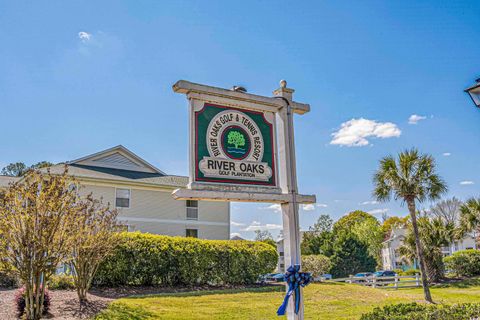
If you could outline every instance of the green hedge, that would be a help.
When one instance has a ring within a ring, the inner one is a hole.
[[[400,304],[388,305],[382,308],[377,307],[372,312],[362,315],[360,319],[363,320],[427,320],[462,320],[477,319],[480,315],[480,303],[469,303],[447,306],[449,305],[425,305],[414,303],[406,303],[404,304]]]
[[[404,271],[405,270],[399,269],[395,269],[393,271],[398,274],[396,275],[403,276],[416,276],[414,275],[418,274],[420,275],[421,273],[419,269],[408,269]]]
[[[275,268],[278,257],[275,249],[271,245],[260,242],[246,241],[214,240],[203,240],[191,238],[162,236],[136,232],[134,233],[122,233],[118,244],[113,255],[106,259],[100,266],[94,280],[95,285],[117,286],[122,285],[156,285],[171,286],[182,285],[186,286],[205,285],[227,285],[250,284],[255,282],[259,275],[271,272]]]
[[[13,275],[1,269],[0,270],[0,288],[7,288],[18,287],[18,279]]]
[[[444,258],[444,261],[446,269],[455,274],[459,276],[465,276],[467,277],[480,275],[480,250],[470,249],[468,250],[464,250],[458,251],[449,256]]]
[[[48,282],[48,289],[55,290],[60,290],[75,289],[75,287],[74,280],[72,275],[61,274],[52,275]]]

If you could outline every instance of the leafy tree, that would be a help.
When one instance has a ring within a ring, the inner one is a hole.
[[[9,164],[1,170],[2,175],[11,176],[15,176],[19,177],[23,175],[28,169],[26,165],[22,162],[18,162],[14,163],[11,163]]]
[[[91,286],[92,281],[97,271],[100,264],[115,248],[115,244],[118,240],[117,233],[121,228],[117,221],[117,210],[110,210],[109,205],[104,206],[100,200],[93,199],[92,195],[88,195],[86,199],[82,201],[80,218],[77,225],[77,235],[73,242],[73,251],[70,263],[73,274],[74,282],[80,302],[87,301],[87,293]]]
[[[272,246],[276,249],[277,247],[277,245],[271,233],[267,230],[255,230],[255,241],[258,241],[266,243]]]
[[[442,247],[448,245],[454,240],[455,234],[455,227],[453,222],[446,221],[440,217],[435,217],[431,218],[425,214],[417,220],[420,237],[421,242],[424,248],[424,257],[426,274],[430,282],[437,282],[443,278],[445,270],[443,259]],[[401,255],[411,263],[418,258],[416,247],[415,237],[411,222],[408,226],[408,231],[403,245],[399,250]]]
[[[29,169],[36,170],[44,168],[47,168],[53,165],[53,163],[46,161],[42,161],[35,164],[31,165]]]
[[[361,242],[352,234],[344,233],[339,236],[335,241],[334,245],[333,254],[330,258],[332,265],[332,275],[336,277],[344,277],[355,274],[359,272],[363,272],[374,271],[376,263],[375,259],[369,255],[367,246]]]
[[[384,234],[384,238],[385,238],[389,237],[391,232],[393,228],[401,228],[406,227],[408,220],[408,216],[406,217],[390,216],[392,217],[389,217],[385,220],[384,221],[382,225],[382,229]]]
[[[45,161],[41,161],[28,167],[22,162],[11,163],[2,169],[1,174],[4,175],[11,176],[15,176],[19,177],[24,175],[30,171],[33,170],[37,170],[43,168],[49,167],[53,165],[52,163]]]
[[[1,198],[0,213],[0,237],[3,241],[0,248],[0,255],[3,264],[11,266],[17,273],[25,288],[25,314],[27,319],[39,319],[43,312],[43,305],[45,294],[45,286],[59,263],[65,260],[70,253],[72,243],[76,236],[79,214],[77,191],[70,186],[75,182],[65,171],[60,175],[45,174],[35,171],[29,172],[22,181],[9,186]]]
[[[341,232],[349,232],[352,228],[355,225],[367,220],[378,221],[375,217],[368,213],[360,210],[355,211],[351,212],[339,219],[333,226],[333,231],[336,235]]]
[[[302,271],[310,272],[314,278],[319,277],[326,273],[330,272],[331,266],[331,262],[329,258],[323,255],[302,255],[301,259],[302,261]]]
[[[357,239],[367,246],[368,254],[376,260],[377,266],[381,266],[382,264],[381,254],[382,244],[384,237],[383,229],[377,219],[365,219],[365,220],[353,225],[351,232],[353,234],[357,237]]]
[[[269,239],[273,240],[273,237],[271,233],[267,230],[256,230],[254,231],[255,235],[255,241],[264,241]]]
[[[342,233],[352,233],[360,241],[367,246],[370,256],[374,257],[378,265],[381,265],[381,259],[380,255],[383,238],[383,232],[379,222],[373,215],[360,210],[356,210],[344,216],[333,225],[333,231],[336,236]]]
[[[235,148],[238,148],[240,146],[244,146],[245,144],[245,138],[243,134],[237,131],[230,131],[227,136],[228,144],[234,144],[235,146]]]
[[[333,219],[327,214],[323,214],[321,215],[320,215],[315,224],[309,228],[309,230],[316,234],[320,234],[324,232],[330,232],[332,231],[333,223]]]
[[[436,204],[430,208],[429,215],[433,217],[437,217],[443,220],[447,223],[451,223],[456,225],[459,223],[460,215],[460,209],[463,203],[459,200],[454,197],[453,198],[441,201]]]
[[[445,183],[436,172],[436,167],[434,158],[429,155],[420,154],[416,148],[399,153],[398,160],[391,156],[387,156],[380,161],[380,166],[374,176],[374,195],[378,201],[389,201],[393,194],[394,200],[400,200],[407,205],[410,215],[412,225],[412,229],[415,240],[416,250],[422,274],[422,281],[424,292],[425,300],[429,302],[433,302],[429,289],[425,267],[424,249],[420,239],[417,222],[416,211],[416,202],[422,203],[427,200],[433,201],[439,199],[441,195],[447,191],[447,187]]]
[[[308,232],[304,232],[303,237],[301,244],[301,251],[302,255],[316,255],[320,254],[330,257],[333,253],[333,246],[334,236],[332,232],[327,231],[317,234],[311,231],[306,231]]]
[[[328,256],[332,255],[333,247],[333,233],[332,231],[333,221],[329,215],[324,214],[319,217],[317,221],[314,225],[310,227],[308,232],[304,232],[302,241],[301,246],[301,250],[302,254],[307,255],[315,255],[322,254]]]

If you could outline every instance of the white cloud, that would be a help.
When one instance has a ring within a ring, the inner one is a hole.
[[[256,221],[252,221],[252,222],[250,225],[240,231],[247,231],[266,230],[279,230],[283,228],[282,225],[276,224],[268,224],[262,225],[260,222]]]
[[[316,209],[317,208],[325,208],[329,206],[326,204],[320,203],[318,204],[302,204],[301,207],[304,211],[312,211]]]
[[[447,157],[451,155],[451,153],[450,152],[446,152],[442,154],[442,155]]]
[[[88,42],[91,38],[92,35],[84,31],[82,31],[78,33],[78,36],[81,41],[85,43],[86,42]]]
[[[379,203],[380,202],[374,200],[372,201],[365,201],[359,204],[362,205],[374,205]]]
[[[418,123],[418,122],[427,118],[426,116],[422,116],[414,114],[413,114],[409,117],[408,122],[409,124],[413,124],[414,125]]]
[[[272,204],[267,207],[263,207],[259,209],[268,210],[273,210],[275,212],[281,212],[281,205],[279,204]]]
[[[352,119],[341,124],[341,128],[332,134],[333,138],[329,144],[353,147],[367,146],[371,142],[366,138],[385,138],[398,137],[401,135],[401,131],[396,124],[389,122],[379,122],[372,120],[361,118],[357,119]]]
[[[246,225],[244,223],[234,222],[236,221],[232,221],[229,223],[233,226],[239,227],[244,226]]]
[[[302,204],[302,206],[301,206],[304,211],[311,211],[315,210],[315,205],[313,204]]]
[[[372,214],[373,215],[377,214],[381,214],[385,213],[389,211],[389,209],[385,208],[381,209],[376,209],[368,211],[368,213]]]
[[[474,181],[468,180],[464,180],[466,181],[462,181],[461,180],[460,185],[474,185]]]

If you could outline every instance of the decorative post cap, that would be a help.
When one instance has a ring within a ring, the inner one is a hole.
[[[285,98],[290,101],[293,101],[293,94],[295,90],[290,88],[287,88],[287,81],[285,80],[281,80],[280,83],[280,88],[277,89],[273,91],[274,96],[281,97]]]

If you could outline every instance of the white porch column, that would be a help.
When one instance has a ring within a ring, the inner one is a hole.
[[[300,240],[299,219],[299,206],[296,198],[298,194],[296,171],[293,119],[293,112],[291,106],[294,90],[286,87],[286,81],[282,80],[280,83],[280,88],[274,91],[274,95],[285,101],[285,107],[280,110],[277,114],[277,135],[279,162],[279,184],[283,193],[287,193],[292,195],[292,201],[281,204],[284,238],[284,261],[285,271],[289,266],[301,264]],[[303,293],[303,288],[300,288],[301,296],[299,313],[295,315],[295,302],[294,295],[291,296],[286,313],[289,320],[304,320]]]

